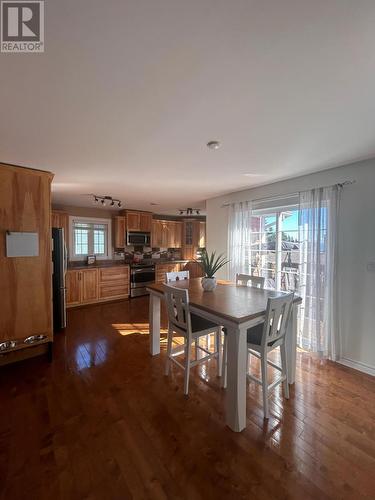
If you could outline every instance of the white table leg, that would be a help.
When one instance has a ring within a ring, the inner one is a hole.
[[[288,328],[286,339],[287,368],[287,378],[290,385],[295,383],[296,360],[297,338],[297,323],[298,309],[298,305],[293,305],[292,312]]]
[[[154,294],[150,293],[149,306],[149,314],[150,336],[150,351],[151,355],[156,355],[160,353],[160,318],[161,300],[159,296]]]
[[[242,431],[246,426],[246,364],[247,356],[246,333],[246,329],[235,327],[233,328],[228,328],[227,337],[227,343],[228,347],[227,356],[227,379],[226,402],[226,423],[233,431],[238,432]]]

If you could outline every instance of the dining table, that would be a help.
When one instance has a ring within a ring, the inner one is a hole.
[[[246,391],[247,369],[247,329],[264,322],[268,298],[280,297],[284,292],[239,285],[225,281],[218,281],[216,288],[212,291],[203,291],[200,278],[191,279],[173,282],[173,286],[188,290],[190,312],[198,315],[226,328],[227,336],[227,386],[225,398],[226,416],[226,423],[234,432],[241,432],[246,426]],[[164,283],[156,283],[146,286],[149,293],[150,352],[152,356],[160,354],[160,336],[161,302],[164,298]],[[289,384],[293,384],[295,380],[296,352],[297,344],[297,323],[298,307],[303,300],[295,294],[292,310],[285,341],[287,353],[287,379]]]

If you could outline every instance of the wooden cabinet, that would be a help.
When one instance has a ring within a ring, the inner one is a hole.
[[[67,306],[72,305],[77,305],[81,303],[81,291],[80,272],[82,271],[76,270],[69,270],[66,274],[66,300]]]
[[[68,271],[66,276],[67,302],[68,307],[105,301],[110,300],[125,298],[129,297],[129,266],[122,266],[105,267],[101,268],[76,270],[72,269]]]
[[[140,212],[126,211],[126,221],[127,231],[140,231]]]
[[[125,211],[127,231],[144,232],[151,232],[152,228],[152,213],[148,212],[132,211]]]
[[[200,248],[205,247],[205,222],[197,220],[185,220],[183,223],[182,250],[182,258],[190,260],[197,258],[197,250]]]
[[[129,295],[130,284],[129,279],[129,266],[118,266],[111,268],[99,268],[99,299],[114,299],[127,298]]]
[[[122,249],[125,247],[126,231],[126,216],[115,216],[113,220],[114,238],[113,237],[114,244],[114,248],[117,249]]]
[[[53,341],[52,320],[52,289],[51,210],[51,182],[54,174],[47,172],[9,165],[0,164],[0,321],[0,343],[5,343],[0,354],[0,365],[41,354],[47,350],[47,343]],[[38,234],[39,252],[37,256],[6,257],[6,231],[19,232],[32,232]],[[42,340],[29,338],[42,335]],[[25,343],[26,338],[30,339]]]
[[[152,228],[152,214],[150,213],[144,212],[140,212],[139,215],[139,221],[140,231],[145,232],[151,232]]]
[[[176,272],[180,271],[182,267],[182,263],[164,263],[162,264],[156,264],[155,269],[155,282],[158,283],[165,283],[166,279],[166,273],[169,272]]]
[[[181,248],[182,223],[177,221],[153,220],[152,223],[152,230],[151,241],[153,247],[172,248]]]
[[[88,303],[95,302],[98,298],[98,269],[89,269],[87,270],[81,271],[82,295],[81,294],[82,303]]]
[[[203,276],[203,272],[201,267],[198,263],[193,261],[189,261],[181,266],[181,270],[188,270],[189,272],[189,277],[192,278],[198,278]]]
[[[51,216],[51,227],[56,228],[63,228],[64,230],[64,235],[66,246],[68,249],[69,247],[69,214],[66,212],[58,210],[53,210]]]
[[[66,294],[67,306],[70,306],[95,302],[98,298],[98,269],[85,269],[83,270],[69,270],[66,275]]]

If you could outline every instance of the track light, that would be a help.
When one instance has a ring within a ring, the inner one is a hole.
[[[123,205],[122,204],[120,200],[116,199],[111,196],[105,195],[106,196],[92,194],[93,200],[95,204],[98,204],[100,200],[100,202],[103,207],[107,205],[107,204],[112,207],[113,207],[117,204],[119,208]]]
[[[189,207],[185,209],[178,209],[179,211],[179,215],[183,215],[185,214],[188,216],[193,216],[194,214],[199,215],[200,215],[200,210],[202,209],[198,209]]]

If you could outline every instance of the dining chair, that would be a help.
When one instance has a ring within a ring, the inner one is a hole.
[[[212,358],[217,358],[218,363],[217,370],[218,377],[221,375],[221,326],[218,325],[200,316],[190,312],[188,290],[184,289],[180,289],[169,285],[164,285],[168,317],[168,328],[167,357],[165,369],[165,375],[168,375],[171,361],[184,370],[184,394],[188,395],[189,380],[190,368],[208,360]],[[210,334],[214,332],[216,340],[216,348],[213,353],[199,345],[199,338]],[[173,340],[174,332],[184,338],[184,344],[173,348]],[[191,360],[191,353],[193,344],[195,344],[196,354],[198,349],[204,352],[205,356]],[[183,353],[185,354],[184,365],[175,358]]]
[[[264,288],[265,278],[260,276],[250,275],[237,273],[236,276],[236,284],[239,285],[243,284],[248,286],[248,285],[250,281],[250,286],[263,289]]]
[[[189,270],[185,270],[187,271],[168,272],[166,272],[166,283],[182,280],[188,280],[189,278]]]
[[[269,419],[269,392],[279,384],[283,383],[285,397],[289,400],[289,390],[287,372],[286,349],[285,339],[291,315],[293,303],[294,293],[290,293],[279,297],[268,299],[265,317],[265,321],[247,330],[247,378],[257,383],[262,386],[264,418]],[[249,372],[249,358],[252,354],[259,359],[261,363],[261,379],[259,379]],[[268,365],[269,365],[281,372],[281,376],[268,385]],[[281,366],[268,359],[268,354],[278,347],[280,348]],[[223,371],[223,386],[226,387],[226,363],[225,361],[228,353],[224,352]]]
[[[265,278],[258,276],[239,273],[236,273],[236,285],[242,285],[249,286],[249,281],[251,287],[262,289],[264,288]],[[224,327],[223,331],[224,335],[223,346],[223,365],[227,365],[227,337],[226,330]],[[223,378],[223,386],[226,387],[226,369]]]

